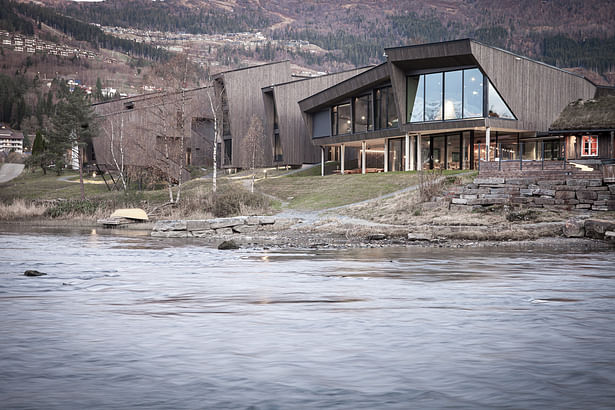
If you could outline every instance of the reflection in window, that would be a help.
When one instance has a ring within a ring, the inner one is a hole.
[[[462,71],[445,72],[444,108],[444,119],[446,120],[462,118]]]
[[[511,119],[516,119],[512,113],[507,106],[495,88],[489,80],[488,85],[488,116],[491,117]]]
[[[392,91],[392,87],[388,87],[387,89],[387,119],[386,128],[398,127],[398,118],[396,104],[394,95]]]
[[[396,105],[391,85],[388,87],[380,88],[375,91],[375,129],[381,129],[390,128],[398,126],[398,119]]]
[[[338,135],[338,125],[337,127],[338,121],[338,113],[337,106],[333,106],[331,110],[331,127],[332,135]]]
[[[483,76],[479,69],[471,69],[467,70],[464,70],[464,78],[463,85],[464,89],[463,114],[463,118],[483,117]]]
[[[442,73],[436,73],[432,74],[425,75],[425,121],[442,120]]]
[[[347,104],[337,105],[338,112],[338,134],[346,134],[351,133],[351,106],[348,102]]]
[[[410,122],[420,122],[424,121],[424,76],[416,77],[408,77],[407,93],[408,99],[408,111],[407,118],[410,118]]]
[[[361,132],[365,132],[369,130],[373,130],[372,111],[372,103],[371,94],[369,95],[365,95],[354,99],[354,132],[357,133]]]

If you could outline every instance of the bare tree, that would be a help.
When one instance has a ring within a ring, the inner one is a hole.
[[[254,193],[255,173],[256,165],[262,164],[264,152],[262,143],[264,136],[264,128],[261,119],[254,114],[251,119],[249,128],[245,137],[246,146],[248,151],[247,152],[249,156],[249,166],[252,171],[251,188],[251,192]]]
[[[164,80],[165,84],[164,91],[158,96],[158,103],[152,105],[152,113],[155,120],[154,129],[156,133],[157,143],[160,142],[159,150],[162,155],[162,167],[166,176],[170,203],[176,203],[180,202],[183,180],[183,172],[186,166],[185,155],[186,141],[189,137],[190,128],[186,126],[186,120],[191,116],[189,112],[197,108],[190,105],[187,87],[191,84],[198,83],[199,71],[184,53],[177,56],[158,68],[158,73]],[[176,191],[175,196],[173,190],[176,185]]]
[[[125,170],[125,154],[126,146],[124,138],[124,116],[119,112],[119,119],[115,116],[109,116],[105,118],[103,128],[106,134],[110,136],[109,143],[109,150],[114,167],[117,172],[123,188],[126,193],[127,189],[127,186]]]
[[[217,81],[210,78],[209,82],[209,86],[207,89],[207,96],[209,101],[213,123],[214,135],[212,145],[213,168],[212,183],[212,190],[215,194],[217,190],[217,174],[218,162],[219,160],[217,156],[217,144],[222,141],[223,127],[223,105],[224,85],[222,81]]]

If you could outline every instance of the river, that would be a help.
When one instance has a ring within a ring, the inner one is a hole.
[[[0,408],[21,409],[225,409],[292,409],[303,408],[360,409],[393,408],[563,409],[615,408],[615,252],[534,249],[465,248],[402,248],[326,250],[262,250],[220,251],[197,242],[104,234],[94,231],[73,230],[6,231],[0,231]],[[23,277],[28,268],[48,273],[42,277]]]

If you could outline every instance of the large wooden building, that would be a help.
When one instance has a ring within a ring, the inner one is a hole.
[[[386,49],[387,62],[300,101],[300,105],[313,143],[321,148],[321,160],[334,159],[340,161],[341,172],[353,169],[365,172],[370,170],[469,169],[476,168],[480,160],[533,160],[550,155],[549,159],[561,158],[564,151],[559,139],[549,132],[550,126],[570,102],[594,97],[600,88],[583,77],[513,53],[468,39]]]

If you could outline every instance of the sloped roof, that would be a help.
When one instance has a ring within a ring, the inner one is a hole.
[[[581,99],[571,103],[562,111],[557,119],[550,125],[550,130],[604,130],[615,129],[615,95],[604,95],[594,99],[585,100]]]

